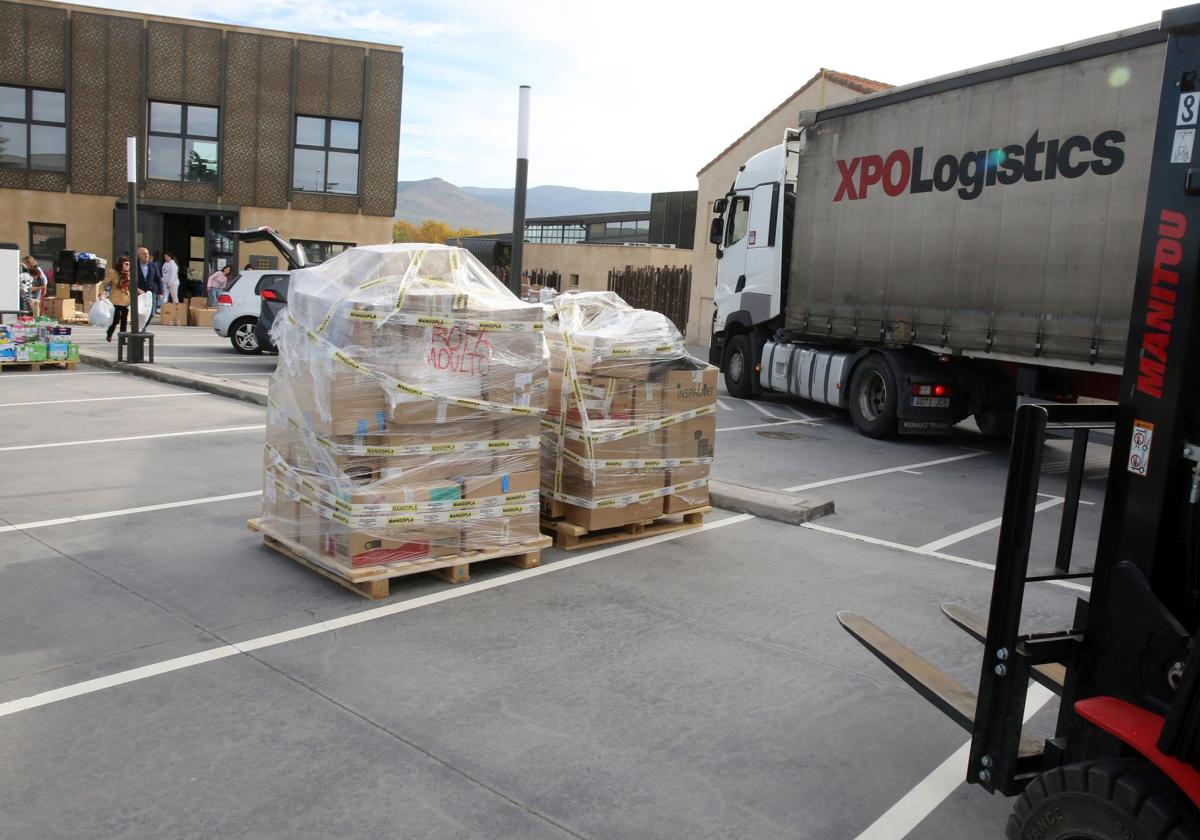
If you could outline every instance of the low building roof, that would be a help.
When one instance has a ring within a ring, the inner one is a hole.
[[[723,157],[739,143],[787,106],[792,100],[823,78],[840,86],[864,94],[876,93],[890,89],[892,85],[821,67],[817,73],[776,107],[730,144],[696,173],[698,177]]]

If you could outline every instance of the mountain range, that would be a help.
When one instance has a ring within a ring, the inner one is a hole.
[[[511,228],[513,188],[459,187],[440,178],[397,182],[397,204],[395,218],[418,224],[429,219],[444,221],[452,228],[472,228],[486,233],[509,232]],[[587,190],[561,186],[548,185],[528,188],[526,218],[563,215],[648,210],[650,205],[650,193]]]

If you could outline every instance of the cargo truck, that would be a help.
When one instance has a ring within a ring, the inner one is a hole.
[[[801,113],[781,145],[755,155],[742,166],[727,196],[715,202],[709,237],[719,256],[710,361],[722,368],[728,393],[745,399],[774,391],[848,410],[858,431],[870,436],[943,434],[972,414],[985,435],[1007,435],[1020,397],[1066,402],[1117,398],[1162,78],[1166,35],[1149,25]],[[1191,159],[1200,95],[1182,91],[1175,155]],[[1142,361],[1148,376],[1161,378],[1164,362],[1150,354]],[[1172,290],[1164,285],[1159,303],[1169,308]]]

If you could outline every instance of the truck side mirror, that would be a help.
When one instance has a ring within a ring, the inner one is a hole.
[[[723,216],[728,208],[728,198],[723,197],[714,201],[713,211],[714,215]]]
[[[719,246],[723,238],[723,219],[719,216],[712,218],[710,225],[709,243]]]

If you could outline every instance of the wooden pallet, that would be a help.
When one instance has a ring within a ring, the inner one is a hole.
[[[709,506],[702,506],[685,511],[662,515],[651,519],[636,521],[617,527],[594,531],[564,520],[541,518],[541,527],[544,532],[553,534],[555,546],[560,549],[569,550],[594,547],[611,543],[643,538],[660,534],[697,528],[703,524],[704,515],[713,509]]]
[[[68,370],[74,370],[78,364],[78,360],[47,360],[35,362],[23,361],[9,361],[0,361],[0,371],[17,368],[26,368],[32,371],[38,371],[43,366],[57,366],[62,367]]]
[[[540,551],[552,545],[551,539],[544,536],[515,545],[499,546],[491,549],[466,551],[461,554],[388,566],[369,566],[349,568],[313,551],[290,538],[279,534],[259,519],[248,519],[247,528],[263,535],[265,545],[282,555],[343,586],[369,599],[375,600],[388,597],[391,579],[429,571],[452,583],[463,583],[470,580],[469,567],[473,563],[489,560],[501,560],[522,568],[532,568],[540,565]]]

